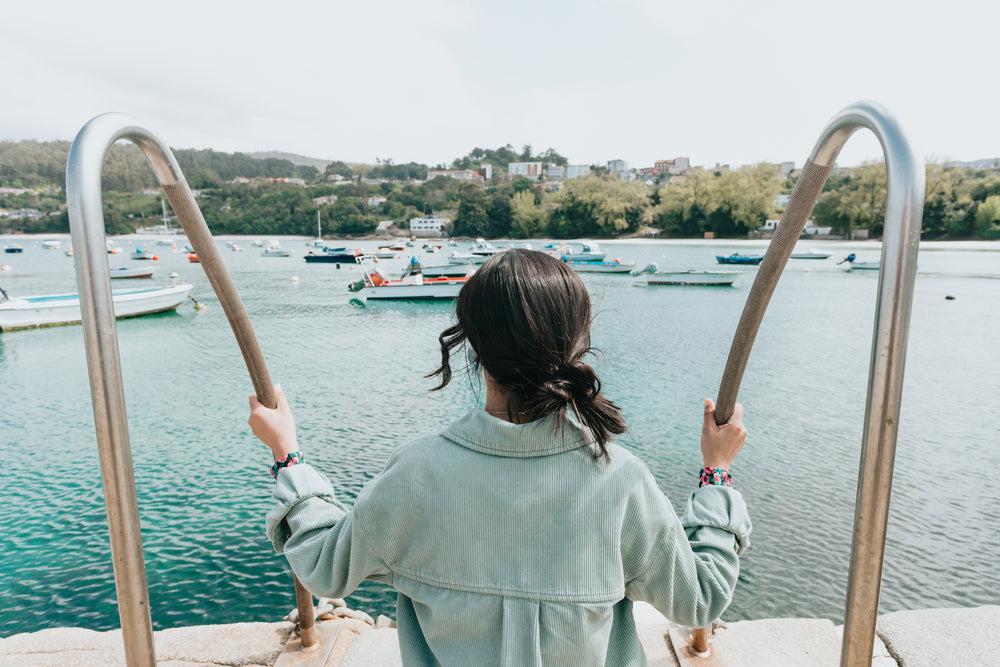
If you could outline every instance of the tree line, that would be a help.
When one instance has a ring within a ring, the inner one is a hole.
[[[509,182],[501,171],[512,161],[533,160],[566,165],[567,159],[551,148],[536,156],[530,145],[517,152],[509,145],[495,149],[476,148],[451,163],[451,168],[476,168],[486,161],[498,168],[491,182],[483,185],[441,177],[425,182],[428,166],[416,163],[398,164],[380,158],[375,165],[351,165],[338,161],[329,163],[324,172],[279,158],[260,159],[241,153],[230,154],[209,150],[177,150],[175,154],[192,187],[202,191],[199,202],[210,228],[217,233],[250,234],[314,234],[318,213],[326,234],[359,235],[372,233],[381,220],[392,220],[405,230],[408,219],[434,211],[452,217],[450,234],[475,237],[611,237],[655,231],[670,237],[701,237],[708,231],[719,237],[741,237],[781,212],[774,205],[779,194],[791,192],[795,180],[783,177],[776,165],[760,164],[733,170],[689,170],[684,176],[664,182],[623,181],[607,173],[563,181],[561,191],[542,191],[534,181],[522,177]],[[923,238],[1000,238],[1000,172],[928,163],[923,221]],[[35,188],[38,192],[0,196],[0,209],[36,208],[51,216],[4,221],[0,227],[38,233],[68,231],[63,187],[69,142],[0,142],[0,186]],[[815,223],[842,235],[859,228],[880,236],[885,213],[886,173],[883,163],[870,163],[831,175],[812,212]],[[110,148],[103,170],[106,228],[109,233],[128,233],[160,216],[159,197],[137,194],[158,185],[140,150],[131,144],[116,144]],[[253,179],[300,177],[307,187],[257,180],[250,183],[230,183],[237,176]],[[336,194],[336,203],[315,205],[313,198]],[[335,185],[326,181],[330,174],[340,174],[347,182]],[[369,179],[385,179],[373,185]]]

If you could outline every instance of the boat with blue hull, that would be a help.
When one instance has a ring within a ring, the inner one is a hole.
[[[726,256],[720,255],[716,255],[717,262],[721,264],[746,265],[758,265],[763,261],[764,257],[763,255],[745,255],[738,253],[733,253]]]

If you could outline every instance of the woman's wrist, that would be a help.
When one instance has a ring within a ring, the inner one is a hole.
[[[723,486],[732,487],[732,477],[727,469],[721,467],[711,466],[706,466],[701,469],[699,476],[699,488],[703,486]]]
[[[276,479],[279,471],[284,468],[293,466],[294,465],[304,463],[304,455],[299,451],[287,452],[279,458],[277,460],[270,469],[271,476]]]

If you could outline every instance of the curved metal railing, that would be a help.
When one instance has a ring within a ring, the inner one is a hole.
[[[111,145],[122,138],[133,142],[143,150],[218,296],[239,344],[257,396],[263,404],[274,407],[277,403],[264,358],[242,302],[176,160],[165,143],[126,114],[110,113],[96,116],[80,130],[69,153],[66,178],[68,206],[88,364],[120,616],[127,662],[130,666],[155,664],[155,652],[126,412],[126,408],[109,273],[101,196],[101,178],[104,159]],[[295,580],[302,647],[316,645],[312,596]]]
[[[774,288],[843,145],[858,129],[867,128],[876,135],[884,153],[888,179],[887,201],[878,292],[866,406],[841,659],[842,666],[870,665],[873,650],[905,360],[924,197],[924,165],[914,154],[896,120],[878,103],[860,102],[844,108],[827,125],[805,165],[759,269],[742,314],[729,355],[717,398],[716,419],[721,425],[731,417],[742,378],[755,337]]]

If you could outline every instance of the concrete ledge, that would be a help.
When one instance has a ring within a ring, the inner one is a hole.
[[[157,631],[154,635],[158,664],[179,667],[183,665],[219,665],[232,666],[271,665],[280,653],[292,630],[291,623],[240,623],[234,624],[184,627]],[[120,630],[100,632],[78,628],[52,628],[33,633],[19,634],[0,640],[0,666],[26,666],[71,665],[77,667],[125,665],[122,635]]]
[[[977,665],[996,664],[1000,659],[1000,606],[987,606],[976,608],[959,608],[893,612],[879,617],[877,621],[877,633],[883,640],[889,652],[901,667],[914,667],[926,665]]]

